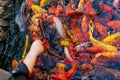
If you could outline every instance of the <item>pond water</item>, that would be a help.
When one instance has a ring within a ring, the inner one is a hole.
[[[5,43],[4,41],[4,46],[1,54],[0,55],[0,67],[8,71],[10,71],[12,70],[11,65],[12,60],[15,59],[19,61],[21,58],[21,57],[24,47],[26,39],[26,35],[29,35],[30,39],[29,43],[31,43],[33,40],[30,34],[28,26],[25,26],[25,31],[21,32],[18,26],[15,22],[15,16],[19,14],[20,8],[23,1],[24,0],[12,0],[11,3],[11,8],[13,16],[13,17],[10,22],[10,26],[8,30],[8,37],[6,41]],[[99,62],[94,65],[94,70],[93,70],[88,73],[85,72],[80,70],[77,70],[73,77],[69,80],[120,80],[120,58],[112,59],[101,58],[99,59],[104,61],[99,63]],[[36,73],[33,78],[36,80],[41,77],[37,77],[40,76],[39,73],[42,74],[40,73],[47,75],[47,77],[48,77],[52,70],[60,60],[54,56],[49,54],[50,55],[44,56],[46,55],[40,55],[37,60],[38,61],[38,65],[36,62],[36,70],[41,71],[43,72],[37,72]],[[114,20],[120,20],[120,14],[118,11],[117,15],[103,10],[102,11],[100,7],[98,4],[99,2],[103,2],[103,3],[108,5],[112,8],[114,9],[114,7],[112,1],[113,0],[93,0],[92,5],[92,6],[96,12],[97,16],[97,18],[104,18],[104,20],[105,21],[101,21],[102,19],[98,21],[99,22],[105,26],[106,26],[106,22]],[[52,32],[49,26],[48,28],[48,24],[44,24],[44,30],[47,40],[49,40],[52,45],[52,49],[53,47],[59,54],[61,56],[65,58],[63,47],[57,42],[60,41],[60,36],[58,36],[57,30],[53,29]],[[77,64],[81,65],[85,63],[90,63],[89,59],[95,55],[93,54],[87,54],[87,55],[91,55],[86,57],[86,52],[85,53],[81,53],[76,56],[82,56],[78,58]],[[93,33],[93,35],[97,40],[101,40],[102,38],[102,37],[99,32],[98,33],[96,28]],[[111,34],[120,31],[120,29],[117,31],[113,31],[115,30],[111,27],[107,27],[107,32],[109,31]],[[44,9],[49,9],[50,6],[55,4],[53,0],[53,3],[52,0],[49,4],[45,5]],[[71,68],[71,64],[67,64],[65,68],[68,70]],[[66,6],[69,2],[69,0],[64,0],[64,3]],[[80,0],[75,0],[75,6],[77,6],[79,1]],[[69,21],[70,21],[71,18],[67,17],[68,21]],[[110,19],[109,20],[105,19],[106,17]],[[76,20],[80,21],[82,20],[78,19]],[[69,25],[70,23],[65,22]],[[41,62],[39,65],[39,61]],[[60,17],[65,17],[63,16],[62,16]],[[120,3],[119,6],[120,8]],[[37,66],[40,65],[39,67]],[[78,24],[80,24],[79,22]],[[120,42],[119,40],[118,42]],[[84,55],[85,57],[83,57]],[[38,73],[38,75],[36,74]],[[77,25],[77,22],[76,23]],[[79,59],[80,58],[82,59]]]

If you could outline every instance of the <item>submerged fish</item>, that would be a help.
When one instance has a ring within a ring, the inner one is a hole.
[[[27,0],[28,2],[28,8],[30,8],[33,3],[33,0]]]
[[[35,15],[39,15],[42,14],[46,12],[46,10],[37,5],[31,5],[31,8]]]
[[[84,16],[82,20],[82,25],[81,23],[82,29],[82,31],[83,33],[88,31],[88,25],[87,16]]]
[[[94,26],[92,21],[90,21],[90,25],[89,23],[90,28],[89,32],[90,40],[94,46],[97,46],[101,48],[106,51],[117,51],[117,48],[115,46],[109,45],[95,39],[92,34],[94,29]]]
[[[120,32],[116,32],[118,33],[111,34],[111,35],[106,37],[106,38],[103,39],[103,42],[108,44],[113,42],[117,41],[118,38],[120,38]]]
[[[120,20],[112,20],[114,21],[110,21],[106,24],[110,27],[111,27],[116,31],[120,30]]]
[[[78,11],[83,12],[84,8],[85,0],[79,0],[78,9]]]
[[[52,0],[41,0],[40,3],[40,7],[43,7],[51,1]]]
[[[108,33],[107,30],[106,26],[104,26],[101,24],[97,22],[96,21],[95,26],[97,30],[103,38],[107,36]]]
[[[119,58],[120,56],[120,52],[118,51],[110,51],[108,52],[104,52],[98,53],[94,56],[97,58],[99,57],[110,58]]]
[[[85,8],[84,13],[86,14],[94,16],[96,15],[96,12],[92,6],[91,2],[90,1],[86,1],[88,2],[84,5],[84,10]]]

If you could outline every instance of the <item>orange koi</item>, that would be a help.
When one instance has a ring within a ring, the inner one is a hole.
[[[36,26],[32,25],[31,24],[29,28],[30,30],[30,34],[31,34],[33,39],[39,39],[39,35],[35,32],[38,32],[38,28]]]
[[[71,29],[73,33],[74,35],[75,33],[76,38],[80,40],[80,39],[82,35],[81,34],[81,30],[80,29],[76,24],[76,19],[73,19],[72,23],[71,24]]]
[[[88,1],[84,6],[85,10],[84,13],[90,15],[95,16],[96,14],[96,12],[93,8],[90,1]]]
[[[109,6],[101,2],[99,2],[99,4],[100,8],[107,12],[114,13],[116,11],[113,9]]]
[[[48,9],[48,13],[54,14],[56,10],[56,7],[54,6],[52,6]]]
[[[30,8],[33,3],[33,0],[28,0],[28,8]]]
[[[50,76],[52,79],[63,80],[69,80],[73,75],[74,74],[75,74],[77,66],[76,62],[72,61],[68,61],[71,63],[72,67],[68,72],[55,74],[50,75]],[[59,69],[59,71],[60,71],[60,70]],[[63,70],[62,69],[62,71],[63,71]]]
[[[99,7],[100,5],[101,9],[107,12],[117,15],[119,18],[120,16],[117,12],[116,10],[115,10],[111,7],[101,2],[99,2]]]
[[[60,5],[58,5],[56,11],[55,12],[55,16],[57,16],[58,17],[61,13],[62,15],[63,7]]]
[[[102,52],[104,50],[102,48],[95,46],[90,47],[86,48],[87,51],[94,53]]]
[[[66,9],[66,13],[65,11],[66,16],[72,16],[70,17],[78,18],[79,15],[81,15],[76,13],[77,8],[76,7],[72,7],[72,5],[68,5]]]
[[[15,59],[13,59],[12,62],[12,70],[14,70],[19,66],[19,62]]]
[[[110,21],[106,24],[110,27],[111,27],[116,31],[120,30],[120,20],[116,20],[112,21]]]
[[[107,35],[107,28],[101,24],[96,22],[95,24],[96,28],[102,37],[105,38]]]
[[[88,24],[87,20],[87,16],[84,16],[82,20],[82,31],[83,33],[88,31],[88,25],[86,24]]]

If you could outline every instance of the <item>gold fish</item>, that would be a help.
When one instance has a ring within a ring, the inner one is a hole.
[[[106,37],[106,38],[103,39],[103,42],[108,44],[114,42],[119,38],[120,38],[120,32],[116,32],[118,33],[111,34],[111,35]]]
[[[18,67],[19,63],[16,59],[13,59],[12,62],[12,70],[14,70]]]
[[[82,12],[84,10],[84,6],[85,2],[84,0],[79,0],[78,9],[78,11]]]
[[[106,44],[102,42],[95,39],[92,34],[93,32],[94,26],[93,21],[90,21],[89,26],[90,27],[89,32],[90,40],[94,46],[100,47],[101,48],[106,51],[117,51],[117,48],[111,45]]]
[[[40,15],[33,15],[31,18],[32,23],[36,26],[40,25],[39,24],[38,20],[39,16]]]
[[[40,7],[43,7],[51,1],[52,0],[41,0],[40,3]]]
[[[61,40],[60,42],[61,46],[63,46],[68,47],[70,44],[71,43],[67,40]]]
[[[79,4],[83,6],[84,6],[85,2],[85,0],[79,0]]]
[[[39,15],[45,13],[46,11],[46,10],[37,5],[32,5],[31,8],[35,15]]]
[[[26,40],[24,48],[20,62],[21,63],[24,59],[27,53],[29,42],[29,37],[30,36],[26,35]]]
[[[120,57],[120,52],[118,51],[108,51],[110,52],[105,52],[97,53],[95,56],[95,58],[103,57],[106,58],[113,58]]]
[[[80,42],[78,40],[73,34],[66,26],[64,23],[63,26],[68,36],[72,42],[78,44]]]
[[[87,16],[84,16],[82,20],[82,25],[81,23],[82,29],[82,31],[83,33],[87,32],[88,28],[87,21]]]

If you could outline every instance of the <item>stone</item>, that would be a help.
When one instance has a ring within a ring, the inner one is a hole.
[[[10,2],[10,0],[0,0],[0,6],[8,6],[8,5]]]
[[[1,18],[0,19],[0,26],[5,27],[9,26],[9,23],[5,20]]]
[[[4,8],[2,7],[0,7],[0,15],[4,13]]]
[[[0,41],[2,41],[6,40],[7,36],[8,35],[7,30],[0,26]]]
[[[8,72],[2,69],[0,69],[0,80],[8,80],[12,75]]]

